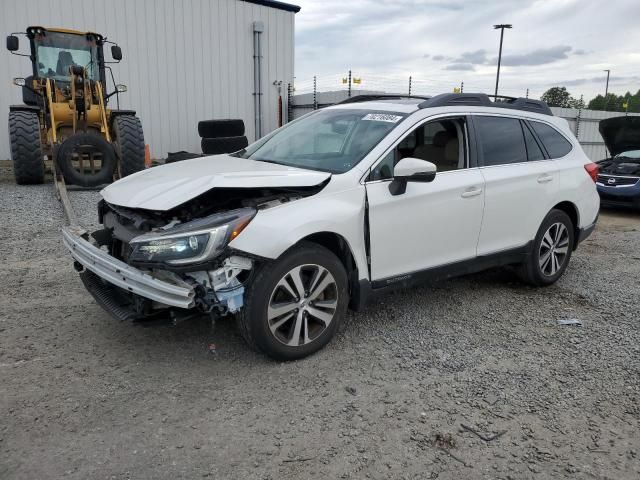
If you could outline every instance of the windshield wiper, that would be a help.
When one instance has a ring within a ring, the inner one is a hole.
[[[285,164],[273,160],[261,159],[255,158],[251,158],[252,160],[268,163],[279,165],[285,165]]]

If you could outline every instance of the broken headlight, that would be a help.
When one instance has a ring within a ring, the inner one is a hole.
[[[134,238],[130,241],[131,251],[129,259],[131,263],[166,263],[172,265],[183,265],[202,262],[215,257],[241,232],[256,214],[256,210],[251,208],[243,208],[236,210],[214,215],[182,224],[174,227],[145,234]]]

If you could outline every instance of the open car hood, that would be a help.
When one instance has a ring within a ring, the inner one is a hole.
[[[599,123],[599,130],[611,155],[614,156],[626,151],[633,150],[640,150],[640,116],[621,116],[602,120]]]
[[[104,188],[100,193],[107,203],[119,206],[158,211],[167,211],[188,201],[214,188],[289,188],[317,186],[330,178],[331,174],[223,155],[217,155],[176,162],[147,169],[124,178]]]

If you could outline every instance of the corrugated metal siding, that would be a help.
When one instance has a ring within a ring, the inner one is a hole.
[[[164,157],[168,151],[186,150],[200,152],[197,124],[199,120],[215,118],[242,118],[245,122],[249,141],[254,140],[253,67],[253,21],[264,22],[263,45],[263,135],[278,127],[278,93],[273,81],[283,80],[285,96],[286,84],[293,81],[294,55],[294,13],[237,0],[112,0],[108,2],[93,0],[31,0],[27,2],[3,3],[0,18],[0,32],[4,36],[32,25],[59,27],[98,32],[117,42],[123,49],[123,62],[112,66],[116,82],[128,85],[128,92],[121,96],[120,108],[135,109],[142,119],[146,143],[150,144],[152,156]],[[3,51],[0,55],[0,81],[4,86],[0,92],[0,158],[9,158],[7,119],[9,104],[21,103],[21,88],[10,85],[11,78],[28,76],[31,71],[29,60]],[[28,41],[21,35],[21,52],[28,51]],[[113,89],[107,72],[108,92]],[[115,108],[115,97],[110,105]]]
[[[585,153],[591,160],[595,161],[607,158],[609,154],[599,132],[599,121],[606,118],[618,117],[624,115],[624,113],[618,112],[599,111],[583,109],[584,110],[566,108],[552,107],[551,109],[556,116],[561,117],[567,120],[570,126],[572,131],[577,137]],[[629,113],[628,116],[639,116],[640,114],[636,113]]]

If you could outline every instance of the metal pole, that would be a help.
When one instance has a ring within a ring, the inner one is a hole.
[[[293,116],[293,108],[294,106],[292,102],[292,84],[288,82],[287,87],[287,123],[291,121]]]
[[[500,37],[499,52],[497,68],[496,82],[495,89],[495,95],[497,98],[498,92],[499,80],[501,63],[501,59],[503,43],[504,29],[506,28],[511,29],[513,25],[507,24],[501,24],[497,25],[494,25],[494,29],[500,29],[501,31]]]
[[[529,89],[527,88],[526,93],[526,97],[524,98],[529,98]]]
[[[348,75],[348,96],[350,99],[351,95],[352,77],[352,73],[351,70],[349,70]]]
[[[412,76],[409,76],[408,93],[409,96],[411,96],[412,90]]]
[[[318,106],[317,103],[317,89],[316,76],[314,76],[313,79],[313,109],[316,110],[317,110]]]
[[[608,73],[607,74],[606,85],[605,89],[604,106],[603,108],[606,112],[608,105],[608,88],[610,75],[610,71],[608,68],[607,70],[603,70]]]
[[[461,80],[460,93],[464,93],[464,82],[462,81]]]
[[[255,141],[262,137],[262,75],[261,52],[261,35],[264,30],[264,24],[260,21],[253,22],[254,60],[254,103],[255,125]]]

